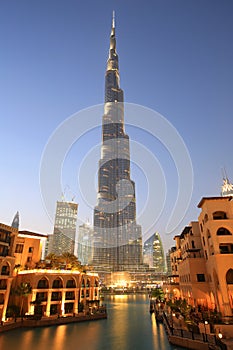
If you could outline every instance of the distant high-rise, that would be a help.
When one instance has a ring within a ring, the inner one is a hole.
[[[149,239],[145,241],[144,245],[143,256],[144,263],[150,265],[148,266],[154,268],[156,272],[165,272],[165,260],[163,247],[161,239],[159,233],[156,232],[156,233],[152,235]]]
[[[78,204],[73,202],[57,201],[54,229],[53,235],[50,235],[49,238],[48,253],[53,253],[57,255],[61,255],[62,253],[67,252],[74,254],[74,250],[76,231],[77,214],[78,208]]]
[[[78,252],[77,254],[78,258],[82,265],[88,265],[92,262],[93,256],[93,229],[90,224],[91,223],[87,222],[82,225],[79,226],[78,233],[78,237],[77,241],[78,245]]]
[[[105,77],[105,102],[104,113],[102,121],[102,135],[101,158],[99,162],[98,179],[98,191],[97,204],[94,210],[94,250],[93,265],[103,270],[112,271],[126,271],[135,269],[142,264],[142,249],[141,226],[137,225],[136,220],[136,209],[135,186],[134,182],[130,179],[130,163],[129,136],[125,133],[124,122],[124,116],[123,93],[119,83],[119,75],[118,56],[116,50],[115,23],[115,19],[113,15],[110,39],[110,46]]]
[[[226,178],[223,178],[223,184],[221,190],[221,195],[222,197],[229,196],[233,196],[233,184],[229,181],[228,177],[224,177]]]
[[[19,212],[17,211],[12,222],[11,226],[15,228],[19,229]]]

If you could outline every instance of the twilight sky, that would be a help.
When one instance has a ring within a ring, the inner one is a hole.
[[[0,6],[1,59],[0,110],[1,126],[0,221],[9,225],[18,209],[20,213],[20,228],[48,234],[52,232],[56,201],[61,199],[61,192],[54,199],[54,207],[49,219],[43,204],[39,179],[42,155],[48,141],[55,130],[71,116],[85,108],[104,103],[104,77],[108,53],[112,11],[116,11],[117,50],[120,61],[121,87],[124,91],[126,102],[140,105],[158,112],[171,123],[183,139],[191,157],[194,175],[194,186],[190,205],[179,226],[170,234],[166,233],[167,220],[175,204],[178,188],[179,170],[175,166],[171,156],[162,143],[141,130],[131,126],[125,127],[130,139],[150,150],[157,159],[166,180],[166,201],[160,220],[156,222],[149,232],[144,233],[144,238],[156,230],[160,232],[166,251],[173,243],[173,236],[192,220],[197,220],[199,213],[197,205],[202,196],[219,196],[222,182],[221,168],[226,167],[229,178],[233,180],[232,140],[233,114],[233,2],[229,0],[144,0],[91,1],[67,0],[2,0]],[[91,187],[88,179],[79,189],[78,172],[87,154],[101,142],[101,128],[90,130],[73,144],[66,156],[61,171],[62,187],[68,200],[74,196],[79,205],[79,218],[81,223],[89,218],[92,223],[92,204],[96,197],[95,190],[89,203],[84,197],[86,188]],[[148,166],[132,165],[131,177],[135,181],[138,212],[145,210],[149,216],[153,217],[157,204],[161,200],[159,190],[152,205],[147,206],[147,199],[151,184],[148,185]],[[97,148],[92,183],[96,185],[96,175],[100,153]],[[158,182],[159,176],[151,170],[152,176]],[[99,124],[102,118],[101,106],[99,116]],[[127,124],[127,113],[124,118]]]

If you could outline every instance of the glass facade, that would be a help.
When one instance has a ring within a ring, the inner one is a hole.
[[[143,257],[144,263],[148,264],[150,268],[151,267],[155,269],[155,272],[159,272],[164,273],[165,271],[165,260],[163,247],[161,239],[159,233],[156,232],[156,233],[152,235],[149,239],[145,241],[144,246],[143,253]]]
[[[76,232],[77,212],[78,208],[78,204],[73,202],[58,201],[57,203],[55,219],[54,230],[53,234],[49,238],[48,253],[53,253],[57,255],[60,255],[65,252],[74,253],[74,248]]]

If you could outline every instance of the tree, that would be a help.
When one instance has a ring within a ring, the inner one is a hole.
[[[20,315],[22,316],[23,307],[24,305],[24,301],[32,292],[32,285],[31,287],[30,283],[25,282],[21,282],[14,290],[13,288],[13,294],[20,297],[21,298]]]
[[[75,268],[80,269],[81,267],[80,261],[78,259],[74,254],[68,252],[64,252],[61,256],[61,260],[65,265],[65,269],[70,268]]]
[[[151,297],[155,298],[159,301],[162,301],[164,298],[164,293],[162,289],[163,288],[156,288],[152,290],[151,293]]]
[[[45,259],[49,261],[50,261],[50,267],[53,268],[58,267],[59,263],[59,256],[53,253],[51,253],[47,255]]]

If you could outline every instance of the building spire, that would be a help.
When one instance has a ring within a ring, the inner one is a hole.
[[[111,34],[110,37],[110,50],[109,55],[110,57],[113,52],[115,53],[116,49],[116,45],[115,32],[115,11],[113,11],[112,20]]]
[[[115,30],[115,12],[113,9],[112,22],[112,30],[114,28]]]

